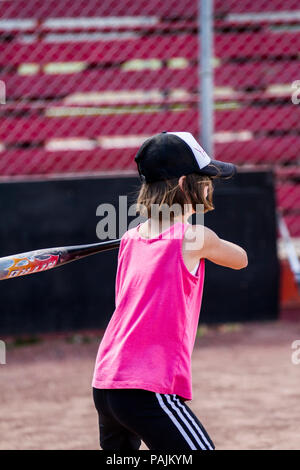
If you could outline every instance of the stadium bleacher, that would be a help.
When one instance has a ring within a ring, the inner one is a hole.
[[[6,84],[6,104],[1,107],[0,150],[0,177],[7,177],[115,171],[134,171],[132,156],[144,138],[163,129],[188,130],[199,137],[200,121],[198,113],[199,88],[197,16],[197,1],[119,1],[77,0],[61,2],[51,1],[23,0],[19,2],[0,2],[0,79]],[[214,4],[215,26],[214,51],[215,107],[215,157],[241,165],[271,165],[278,178],[276,187],[278,207],[283,211],[292,235],[297,238],[300,234],[299,181],[300,107],[291,102],[291,84],[298,78],[300,39],[300,8],[298,2],[216,0]]]

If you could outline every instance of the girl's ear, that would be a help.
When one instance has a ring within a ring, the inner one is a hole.
[[[186,177],[185,175],[183,176],[181,176],[178,181],[178,183],[182,191],[183,191],[183,182]]]

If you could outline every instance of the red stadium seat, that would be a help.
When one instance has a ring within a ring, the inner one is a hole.
[[[93,150],[47,152],[45,149],[25,150],[10,150],[0,155],[0,174],[3,176],[11,176],[23,174],[32,175],[67,174],[111,171],[116,170],[116,161],[118,161],[118,171],[131,170],[136,172],[136,166],[134,162],[134,156],[137,149],[107,149],[97,148]]]
[[[5,65],[18,65],[22,63],[38,63],[42,65],[51,62],[81,61],[89,63],[119,63],[133,58],[138,59],[155,58],[164,60],[179,56],[191,60],[196,60],[198,56],[198,42],[197,35],[186,34],[178,35],[170,35],[168,36],[146,37],[142,38],[143,47],[139,47],[141,43],[141,38],[124,39],[116,40],[91,42],[63,42],[55,43],[42,41],[30,43],[13,42],[6,44],[0,43],[0,50],[1,64],[5,60]],[[300,34],[296,32],[283,33],[261,32],[256,33],[245,33],[215,34],[215,56],[222,59],[247,58],[275,56],[286,56],[297,55],[300,48]],[[273,39],[276,33],[276,40]]]
[[[198,50],[197,36],[186,34],[178,35],[174,35],[137,38],[133,36],[131,39],[119,39],[79,42],[48,42],[44,41],[29,43],[30,44],[20,42],[0,43],[0,62],[10,66],[14,66],[25,63],[36,63],[42,65],[52,62],[69,62],[73,61],[90,63],[111,64],[115,63],[119,64],[130,59],[148,59],[153,58],[166,60],[171,58],[180,56],[191,60],[197,58]]]
[[[80,0],[65,0],[63,3],[56,0],[39,1],[35,0],[18,0],[18,3],[5,1],[0,3],[0,16],[3,18],[26,18],[31,17],[40,19],[47,18],[72,17],[92,17],[115,16],[156,16],[160,17],[177,18],[181,16],[189,17],[193,17],[197,14],[198,0],[187,0],[183,3],[176,0],[168,0],[162,1],[154,0],[150,1],[140,0],[135,0],[133,3],[127,0],[90,0],[84,3]]]
[[[276,190],[277,203],[280,208],[286,210],[294,210],[292,211],[298,210],[300,213],[300,195],[299,184],[289,182],[282,184],[278,184]]]
[[[53,117],[39,116],[36,112],[32,115],[18,118],[14,117],[9,117],[5,119],[0,129],[0,140],[6,143],[37,141],[42,141],[48,138],[81,137],[95,138],[101,135],[133,135],[146,132],[150,134],[160,132],[163,127],[167,129],[178,129],[180,123],[181,130],[188,129],[198,136],[198,114],[196,110],[178,111],[170,111],[161,109],[156,112],[132,112],[108,115],[99,115],[71,117]],[[300,109],[296,108],[295,113],[291,115],[288,107],[253,108],[249,107],[235,110],[218,110],[215,114],[215,132],[220,133],[234,133],[246,131],[257,132],[294,129],[300,131]],[[271,145],[272,141],[278,145],[280,140],[275,137],[262,138],[254,135],[245,139],[241,142],[235,142],[233,136],[231,145],[236,144],[248,145],[256,141],[261,145]],[[294,136],[288,136],[280,139],[290,145],[298,143],[300,137]],[[48,108],[49,112],[60,111],[53,106]],[[295,155],[300,150],[296,148],[291,150]],[[285,144],[279,149],[285,148]]]
[[[300,212],[297,212],[299,213],[285,215],[285,217],[284,218],[289,230],[291,237],[300,237]]]
[[[20,0],[17,2],[12,2],[4,1],[0,3],[0,16],[3,18],[26,18],[31,17],[35,18],[76,17],[122,16],[137,15],[156,15],[160,17],[166,16],[170,18],[177,18],[181,16],[192,17],[197,14],[198,0],[187,0],[183,3],[176,0],[155,1],[135,0],[133,8],[128,0],[90,0],[84,4],[79,0],[66,0],[62,3],[55,0],[47,0],[47,2],[34,0]],[[231,13],[250,13],[299,10],[299,3],[295,0],[287,2],[280,0],[248,0],[241,1],[232,0],[214,0],[214,11],[217,16],[225,15]]]
[[[297,0],[286,2],[281,1],[283,0],[245,0],[241,1],[231,0],[214,0],[214,11],[219,15],[223,14],[234,13],[249,13],[286,11],[290,11],[299,10],[299,4]]]
[[[166,67],[157,70],[127,71],[117,68],[98,70],[87,70],[72,74],[70,80],[70,75],[64,74],[58,75],[40,74],[29,76],[24,76],[16,74],[4,75],[1,77],[7,84],[7,96],[11,99],[28,98],[63,97],[73,93],[128,90],[162,90],[184,89],[191,92],[197,89],[198,83],[197,71],[196,67],[189,67],[179,70],[174,70]]]
[[[161,90],[183,89],[194,93],[198,86],[198,70],[196,66],[190,65],[182,69],[174,69],[167,67],[162,67],[156,70],[126,71],[117,68],[97,70],[84,70],[71,75],[65,74],[48,74],[39,72],[35,75],[25,76],[14,73],[1,75],[1,79],[7,84],[6,91],[8,99],[55,97],[59,96],[63,97],[76,92],[131,90],[139,89],[144,90],[156,89]],[[276,63],[271,67],[263,61],[259,63],[233,64],[224,64],[215,68],[215,87],[232,87],[232,96],[227,99],[236,98],[235,94],[248,88],[259,90],[258,94],[252,93],[237,94],[237,99],[244,101],[265,98],[264,93],[270,85],[291,84],[297,76],[299,65],[295,62],[286,62],[286,64]],[[268,97],[272,96],[271,92],[268,92]]]
[[[263,137],[245,141],[233,141],[226,143],[215,143],[215,158],[238,164],[248,163],[246,164],[256,163],[276,165],[287,163],[295,163],[299,157],[300,136],[289,136],[285,137]]]

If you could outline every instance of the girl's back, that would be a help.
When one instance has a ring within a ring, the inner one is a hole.
[[[139,232],[140,225],[123,234],[120,247],[116,280],[116,308],[101,343],[96,363],[93,386],[100,388],[143,388],[159,393],[176,394],[187,400],[192,400],[191,367],[191,356],[195,340],[201,307],[205,268],[203,257],[195,276],[190,272],[183,259],[182,248],[185,233],[189,227],[186,223],[176,222],[154,238],[144,238]]]

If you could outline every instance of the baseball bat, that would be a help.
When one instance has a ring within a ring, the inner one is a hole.
[[[31,251],[0,258],[0,280],[9,279],[48,270],[97,253],[113,249],[119,247],[121,239],[117,239],[98,243],[82,245],[68,246],[64,247],[43,249]]]

